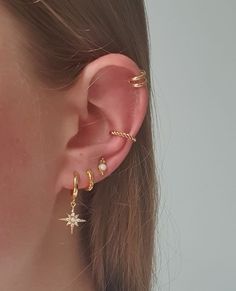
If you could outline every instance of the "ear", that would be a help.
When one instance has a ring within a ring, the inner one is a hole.
[[[89,183],[86,170],[90,168],[93,172],[95,184],[108,176],[120,165],[127,155],[133,144],[132,140],[122,137],[110,135],[110,130],[115,130],[125,132],[135,137],[140,129],[146,113],[148,102],[148,93],[147,86],[136,88],[131,85],[128,81],[133,77],[140,74],[140,69],[134,61],[125,55],[119,54],[108,54],[93,61],[86,66],[72,86],[65,93],[67,100],[68,109],[71,113],[69,118],[65,120],[66,124],[63,129],[63,136],[66,145],[63,154],[61,168],[58,175],[56,188],[58,192],[62,188],[72,189],[73,173],[76,170],[79,174],[79,189],[87,188]],[[100,157],[104,157],[108,168],[102,176],[97,168]]]

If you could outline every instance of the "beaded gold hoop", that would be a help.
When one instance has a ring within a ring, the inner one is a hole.
[[[132,142],[136,142],[136,138],[131,135],[128,133],[127,133],[120,131],[110,131],[110,134],[113,135],[126,138],[131,140]]]
[[[89,182],[89,186],[84,190],[91,191],[93,189],[94,185],[94,177],[93,173],[91,169],[87,169],[89,170],[86,170],[86,174],[88,175]]]

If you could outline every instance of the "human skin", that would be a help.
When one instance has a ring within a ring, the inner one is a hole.
[[[0,178],[0,289],[5,291],[72,290],[95,291],[91,278],[90,270],[86,266],[86,260],[79,242],[79,228],[74,229],[75,235],[71,236],[69,227],[58,219],[70,212],[70,207],[73,172],[75,168],[80,174],[80,189],[86,188],[88,181],[84,170],[89,168],[96,169],[100,155],[106,156],[109,172],[103,177],[94,169],[96,183],[110,175],[122,162],[133,144],[125,139],[110,136],[106,133],[112,129],[122,129],[136,135],[144,119],[148,100],[146,88],[132,89],[125,80],[139,72],[138,66],[128,57],[118,54],[111,54],[100,58],[87,65],[80,77],[71,88],[63,91],[52,90],[39,81],[31,71],[31,65],[22,46],[26,38],[24,31],[7,11],[1,7],[0,12]],[[102,77],[97,81],[97,85],[91,86],[93,80],[102,69],[111,68],[107,75],[105,70]],[[73,139],[73,147],[66,146]]]

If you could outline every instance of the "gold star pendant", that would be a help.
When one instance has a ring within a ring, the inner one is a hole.
[[[70,225],[71,227],[71,234],[73,234],[73,232],[74,226],[78,226],[78,222],[86,222],[86,220],[82,219],[81,219],[77,216],[79,216],[79,214],[75,214],[72,210],[72,213],[70,214],[66,214],[69,216],[66,218],[60,218],[59,220],[65,221],[68,223],[65,225]]]

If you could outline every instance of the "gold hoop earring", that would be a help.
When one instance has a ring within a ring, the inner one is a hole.
[[[146,73],[145,70],[141,70],[139,75],[136,76],[132,78],[128,81],[133,87],[138,88],[142,87],[143,86],[147,83]]]
[[[132,142],[136,142],[136,138],[131,135],[128,133],[127,133],[120,131],[110,131],[110,134],[113,135],[126,138],[131,140]]]
[[[82,219],[79,218],[79,214],[75,214],[74,210],[76,205],[76,204],[75,200],[78,194],[78,188],[79,176],[78,172],[75,171],[74,173],[73,182],[73,190],[72,194],[73,198],[71,204],[72,209],[71,210],[71,214],[66,214],[69,216],[66,218],[60,218],[59,220],[65,221],[68,223],[65,225],[70,225],[71,229],[71,234],[73,234],[73,232],[74,226],[78,226],[78,222],[86,222],[86,220]]]
[[[88,175],[89,182],[89,186],[84,190],[88,191],[91,191],[93,189],[94,185],[94,177],[93,173],[91,169],[87,169],[89,170],[86,170],[86,174]]]

